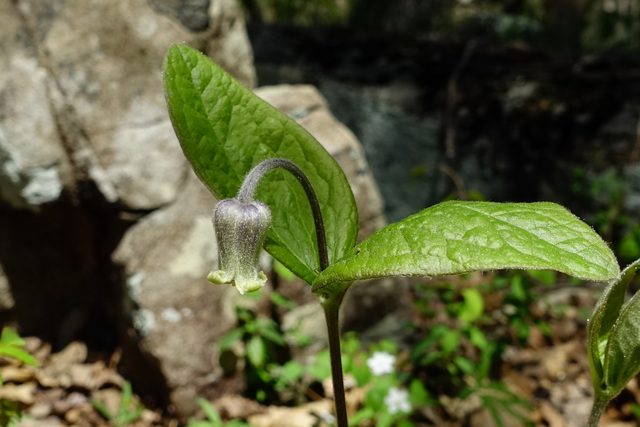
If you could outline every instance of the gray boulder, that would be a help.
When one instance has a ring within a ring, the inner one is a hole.
[[[230,54],[228,72],[250,84],[255,81],[250,44],[244,32],[241,9],[234,1],[114,0],[17,0],[0,2],[0,154],[0,260],[13,306],[12,313],[25,334],[36,334],[60,347],[77,338],[94,339],[104,345],[114,345],[113,329],[120,319],[119,278],[110,256],[126,228],[144,214],[174,202],[182,191],[189,169],[172,130],[165,105],[161,73],[164,57],[170,45],[183,42],[205,51],[222,62],[231,49],[207,51],[227,44],[244,55]]]
[[[14,208],[25,208],[37,210],[40,205],[57,200],[61,195],[63,187],[70,183],[70,165],[56,123],[56,118],[50,107],[48,91],[48,73],[39,60],[36,47],[27,36],[29,30],[23,24],[18,10],[9,2],[1,2],[0,7],[0,14],[3,18],[0,27],[0,67],[3,71],[0,76],[0,199],[5,201]]]

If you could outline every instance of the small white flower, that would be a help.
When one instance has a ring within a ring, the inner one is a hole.
[[[322,420],[326,423],[330,425],[333,425],[335,422],[335,416],[329,413],[323,413],[319,415]]]
[[[373,375],[379,376],[391,373],[394,371],[394,365],[396,360],[395,356],[385,352],[380,352],[376,351],[367,361],[367,365],[370,369]]]
[[[388,392],[384,399],[384,402],[387,407],[388,412],[391,414],[395,414],[401,412],[405,413],[409,413],[412,409],[409,400],[409,395],[407,390],[402,390],[395,387],[391,387]]]

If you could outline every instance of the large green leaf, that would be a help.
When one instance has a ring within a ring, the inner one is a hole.
[[[280,157],[290,160],[304,171],[315,189],[324,217],[330,262],[336,261],[355,246],[358,224],[357,212],[353,195],[342,170],[321,145],[307,132],[292,120],[260,99],[200,53],[184,45],[176,45],[170,48],[165,63],[164,77],[167,101],[173,125],[185,155],[201,180],[219,199],[235,197],[243,178],[252,167],[266,158]],[[293,176],[283,171],[273,171],[266,174],[256,197],[270,206],[273,217],[273,224],[264,247],[294,273],[309,283],[313,282],[319,267],[314,224],[309,205],[301,186]]]
[[[507,269],[552,269],[582,278],[596,280],[610,280],[619,277],[619,267],[611,250],[591,228],[561,206],[551,203],[512,204],[504,203],[450,201],[436,205],[376,232],[364,241],[346,257],[328,268],[314,282],[315,290],[336,281],[347,281],[390,276],[433,276],[462,273],[478,270]]]

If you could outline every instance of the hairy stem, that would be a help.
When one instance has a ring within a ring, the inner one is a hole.
[[[337,427],[347,427],[348,425],[343,374],[341,356],[339,320],[339,310],[345,291],[328,298],[321,296],[321,300],[324,311],[327,326],[332,376]]]
[[[290,161],[282,158],[272,158],[263,161],[254,167],[245,178],[237,196],[237,200],[244,203],[248,203],[254,200],[254,196],[258,186],[259,182],[263,175],[273,169],[280,168],[287,170],[299,181],[305,192],[310,204],[315,224],[320,268],[321,271],[327,268],[329,264],[324,224],[320,207],[317,197],[309,180],[302,170],[296,165]]]
[[[596,393],[596,394],[587,425],[587,427],[599,427],[599,422],[607,406],[609,399],[601,393]]]

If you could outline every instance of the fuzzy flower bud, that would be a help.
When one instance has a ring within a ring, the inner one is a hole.
[[[219,270],[211,271],[206,279],[215,284],[231,284],[237,287],[240,294],[257,291],[265,285],[267,279],[264,273],[258,270],[259,256],[271,223],[271,213],[267,205],[258,201],[243,203],[235,199],[227,199],[219,202],[213,214],[213,220],[218,245],[219,259]]]

